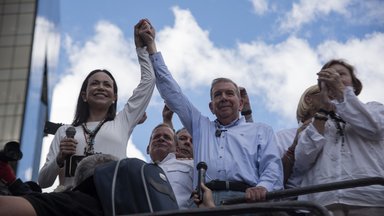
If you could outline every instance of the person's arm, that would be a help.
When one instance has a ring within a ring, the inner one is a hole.
[[[318,105],[319,111],[314,114],[312,122],[307,127],[302,133],[298,141],[298,143],[295,149],[295,167],[301,172],[305,172],[312,167],[315,163],[326,142],[326,139],[324,135],[329,112],[335,109],[333,104],[330,102],[329,97],[330,92],[329,88],[326,83],[321,81],[319,75],[320,88],[321,90],[319,96],[315,101]]]
[[[201,188],[203,192],[203,201],[200,200],[198,195],[196,191],[194,191],[193,196],[194,203],[199,207],[197,208],[212,208],[216,207],[214,201],[212,191],[203,183],[201,183]]]
[[[259,147],[258,156],[259,167],[257,171],[259,178],[258,184],[254,187],[249,188],[246,190],[246,194],[245,198],[249,201],[260,201],[266,199],[266,192],[275,190],[279,190],[283,188],[283,169],[281,159],[277,149],[276,138],[272,128],[266,125],[265,129],[265,135],[264,139],[267,140]]]
[[[315,125],[315,121],[317,121],[317,124],[324,124],[323,120],[314,120],[314,123],[309,124],[307,128],[304,130],[299,138],[298,143],[295,150],[295,166],[301,172],[305,172],[311,168],[317,160],[318,156],[322,151],[326,141],[325,137],[321,134],[319,132]]]
[[[124,123],[129,125],[128,121],[134,121],[130,128],[131,131],[142,119],[145,114],[145,111],[149,103],[153,93],[155,86],[155,77],[152,65],[149,56],[148,50],[140,36],[143,34],[144,22],[142,19],[134,28],[134,31],[136,50],[140,66],[141,76],[140,82],[134,90],[132,96],[128,100],[123,110],[125,114],[126,118],[122,119]]]
[[[240,88],[240,92],[241,98],[243,101],[243,109],[241,111],[241,115],[245,116],[246,122],[253,122],[252,111],[249,98],[246,89],[243,87],[238,87]]]
[[[166,104],[165,104],[162,112],[163,122],[164,123],[168,125],[174,130],[173,123],[172,124],[173,110],[172,112]]]
[[[64,166],[60,166],[57,162],[57,156],[59,155],[60,149],[60,140],[64,138],[65,136],[65,130],[67,126],[61,126],[57,131],[51,143],[48,154],[47,155],[45,163],[41,169],[40,169],[38,177],[38,181],[39,185],[43,188],[51,187],[62,169],[64,169]]]
[[[5,216],[35,216],[37,215],[35,210],[31,204],[28,200],[22,197],[18,196],[0,196],[0,215]]]
[[[199,128],[197,125],[193,126],[194,123],[197,123],[199,118],[202,117],[200,112],[193,105],[183,93],[180,87],[169,72],[167,67],[164,62],[161,53],[158,52],[150,56],[153,64],[156,76],[156,86],[161,96],[172,111],[174,111],[178,116],[183,125],[193,137],[193,129]]]
[[[283,167],[284,177],[284,184],[285,186],[287,182],[292,173],[294,164],[295,162],[295,150],[298,143],[298,139],[300,134],[308,125],[311,121],[311,119],[310,119],[305,122],[297,129],[296,134],[292,143],[292,144],[284,154],[282,158]]]
[[[192,128],[193,121],[193,117],[197,117],[197,118],[201,116],[200,112],[193,106],[187,98],[182,92],[180,87],[174,79],[168,69],[160,52],[157,52],[156,47],[154,36],[155,35],[155,31],[153,27],[147,19],[150,26],[147,30],[147,34],[142,37],[146,44],[148,48],[150,54],[150,58],[155,72],[156,78],[156,86],[161,96],[164,100],[167,105],[173,112],[177,113],[182,123],[192,135],[193,133]]]
[[[147,117],[147,116],[145,111],[144,114],[137,124],[142,124],[146,121]]]
[[[362,103],[354,93],[352,87],[346,87],[344,94],[343,101],[341,102],[334,100],[332,102],[336,108],[336,112],[350,127],[354,128],[354,132],[365,138],[369,140],[380,140],[384,139],[384,108],[383,104],[376,102],[370,102],[366,104]]]

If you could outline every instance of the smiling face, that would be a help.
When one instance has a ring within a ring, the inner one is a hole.
[[[177,151],[176,150],[175,138],[173,130],[168,126],[166,125],[158,125],[153,131],[151,135],[150,142],[147,151],[151,158],[154,162],[158,161],[162,161],[169,153]]]
[[[222,125],[227,125],[239,118],[239,113],[243,107],[243,103],[240,94],[239,89],[235,85],[235,84],[229,81],[220,81],[212,84],[211,95],[211,101],[209,104],[210,109],[216,116]]]
[[[115,83],[106,73],[102,72],[98,72],[89,77],[87,85],[86,90],[81,93],[83,101],[88,103],[90,109],[98,109],[107,110],[116,100],[117,96],[114,92],[114,87]]]

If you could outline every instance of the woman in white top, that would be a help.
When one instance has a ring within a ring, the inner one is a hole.
[[[278,149],[282,159],[284,175],[284,184],[285,188],[292,188],[300,186],[301,180],[301,174],[300,170],[293,171],[295,168],[294,164],[295,162],[295,149],[297,145],[299,136],[301,132],[305,129],[312,120],[313,116],[319,108],[319,104],[318,99],[320,91],[318,85],[312,85],[305,90],[301,96],[299,100],[296,112],[296,117],[298,124],[298,128],[293,128],[285,129],[281,130],[276,133],[277,139]]]
[[[142,20],[135,26],[135,41],[136,49],[141,69],[141,79],[139,84],[126,104],[123,110],[116,114],[117,95],[117,88],[115,80],[110,72],[106,70],[94,70],[87,76],[83,83],[79,94],[75,117],[72,124],[63,126],[58,129],[52,142],[44,165],[39,173],[38,182],[43,189],[52,186],[57,176],[59,176],[60,185],[71,186],[73,181],[73,177],[65,176],[65,159],[73,155],[80,155],[96,153],[101,153],[113,155],[122,158],[126,157],[126,149],[129,138],[134,128],[140,121],[145,113],[145,110],[151,98],[155,85],[155,75],[149,57],[147,49],[144,45],[146,35],[144,30],[148,27],[146,21]],[[69,126],[75,127],[77,134],[72,138],[66,136],[66,131]]]
[[[315,114],[313,122],[302,132],[295,153],[295,166],[305,172],[301,186],[313,185],[370,177],[384,176],[384,106],[377,102],[362,103],[357,96],[362,88],[361,82],[356,78],[354,68],[343,60],[331,60],[323,66],[318,75],[319,86],[321,90],[321,98],[322,108]],[[362,187],[311,194],[298,197],[302,200],[312,201],[325,206],[336,215],[384,215],[384,187],[377,185]]]

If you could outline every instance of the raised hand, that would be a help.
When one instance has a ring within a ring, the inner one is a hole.
[[[147,46],[147,50],[149,54],[153,54],[153,53],[157,52],[155,41],[155,37],[156,33],[154,28],[148,19],[143,19],[139,21],[139,23],[135,26],[135,30],[140,38],[141,38],[141,42],[143,43],[143,46]],[[135,35],[136,37],[136,32]],[[136,29],[137,27],[137,31]]]
[[[339,73],[333,68],[329,68],[322,70],[317,74],[318,76],[318,80],[321,84],[321,85],[325,84],[326,87],[328,91],[328,96],[331,100],[335,99],[339,100],[343,98],[343,92],[345,88],[345,86],[342,81]],[[322,90],[323,87],[324,86],[320,86]]]
[[[331,91],[330,93],[329,86],[324,82],[320,82],[320,89],[321,89],[319,97],[319,105],[318,109],[323,109],[327,111],[334,111],[335,109],[334,105],[329,101],[332,99],[336,99],[331,95],[333,95]]]
[[[168,124],[172,129],[173,127],[172,118],[174,113],[169,108],[165,103],[162,113],[163,120],[163,124],[164,123]]]
[[[240,95],[242,100],[243,100],[243,107],[242,112],[246,112],[251,110],[251,108],[249,99],[246,89],[244,87],[239,87],[240,91]]]
[[[134,34],[135,46],[138,48],[144,47],[145,45],[145,44],[141,37],[139,33],[141,28],[145,21],[144,19],[140,20],[134,27]]]

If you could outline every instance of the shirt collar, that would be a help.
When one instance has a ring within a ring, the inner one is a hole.
[[[218,119],[217,119],[214,121],[217,127],[220,128],[229,128],[237,125],[242,122],[245,122],[245,118],[244,117],[240,117],[242,118],[239,118],[230,123],[231,124],[225,125],[225,126],[220,123]]]
[[[176,159],[176,156],[174,152],[172,152],[168,154],[159,164],[162,164],[166,162],[171,160]]]

